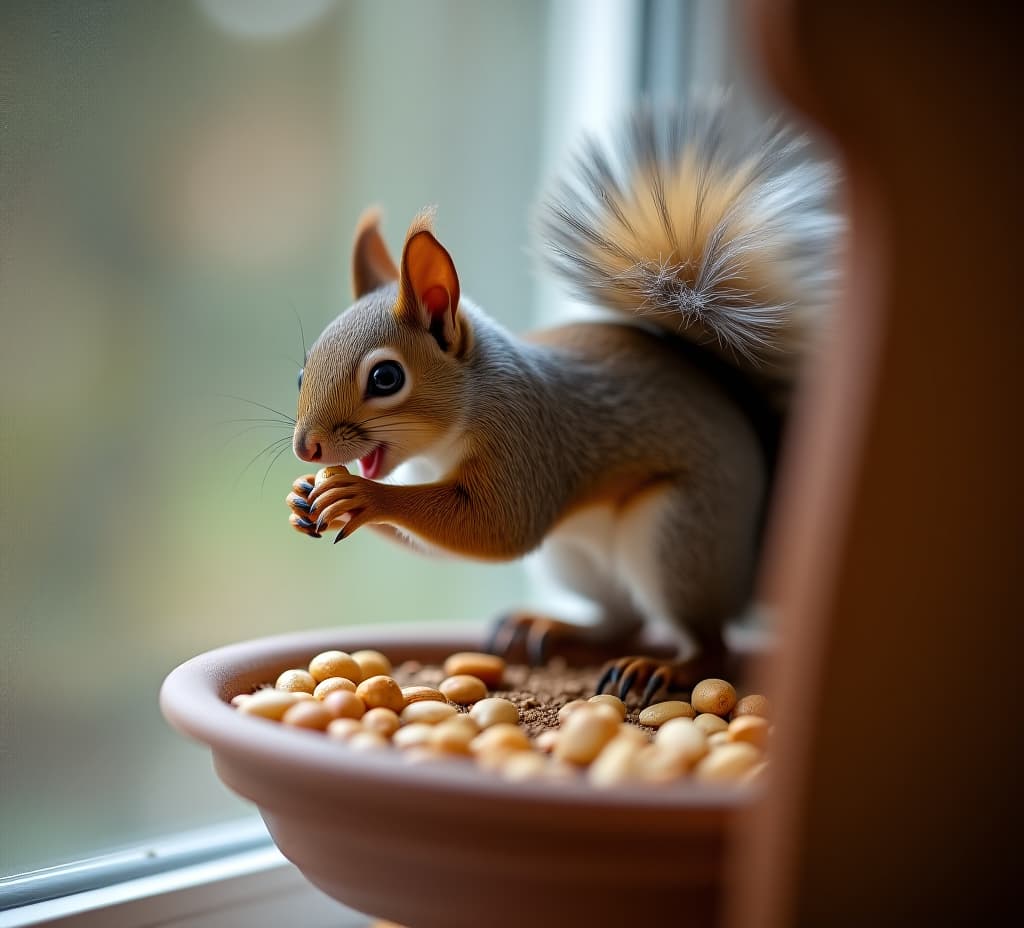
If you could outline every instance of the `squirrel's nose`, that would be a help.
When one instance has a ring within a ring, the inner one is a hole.
[[[301,460],[309,462],[316,462],[322,459],[322,445],[316,436],[305,430],[296,429],[293,441],[293,449],[296,456]]]

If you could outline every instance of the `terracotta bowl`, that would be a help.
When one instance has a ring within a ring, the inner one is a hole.
[[[459,760],[411,765],[396,752],[356,753],[318,733],[296,730],[236,712],[228,700],[327,649],[381,649],[394,661],[439,662],[452,651],[482,648],[475,630],[375,627],[312,631],[244,642],[202,654],[176,668],[165,680],[160,697],[163,714],[175,728],[212,748],[215,770],[229,788],[257,805],[279,850],[319,889],[353,908],[415,928],[564,926],[714,925],[722,888],[726,834],[732,818],[749,800],[749,792],[683,783],[669,787],[594,789],[584,781],[509,783]]]

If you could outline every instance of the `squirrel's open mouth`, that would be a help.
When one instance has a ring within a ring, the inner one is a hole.
[[[375,447],[370,453],[358,459],[358,462],[361,470],[362,476],[368,479],[375,479],[383,470],[385,451],[385,445],[381,444]]]

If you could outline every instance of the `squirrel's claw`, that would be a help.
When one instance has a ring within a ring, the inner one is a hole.
[[[315,524],[301,516],[293,513],[289,517],[289,523],[298,531],[311,537],[318,538],[322,536],[316,530]]]
[[[608,687],[612,687],[618,697],[624,701],[643,684],[643,689],[640,700],[640,708],[646,707],[659,695],[672,686],[675,663],[655,658],[627,656],[610,662],[606,666],[596,688],[597,693],[603,693]]]

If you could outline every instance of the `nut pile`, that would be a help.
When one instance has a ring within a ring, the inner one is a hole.
[[[583,671],[557,696],[542,692],[544,672],[510,666],[494,655],[466,651],[450,655],[439,669],[410,663],[394,669],[385,654],[368,650],[355,652],[327,651],[313,657],[306,668],[286,669],[273,684],[231,700],[240,712],[296,727],[319,731],[357,751],[397,749],[403,759],[414,763],[458,756],[511,780],[542,779],[563,780],[584,777],[599,788],[629,782],[666,783],[689,777],[702,782],[752,782],[764,772],[770,729],[768,700],[759,694],[738,698],[733,685],[721,679],[707,679],[694,686],[689,701],[667,700],[631,713],[619,698],[605,694],[583,698],[566,698],[592,691],[598,670]]]

